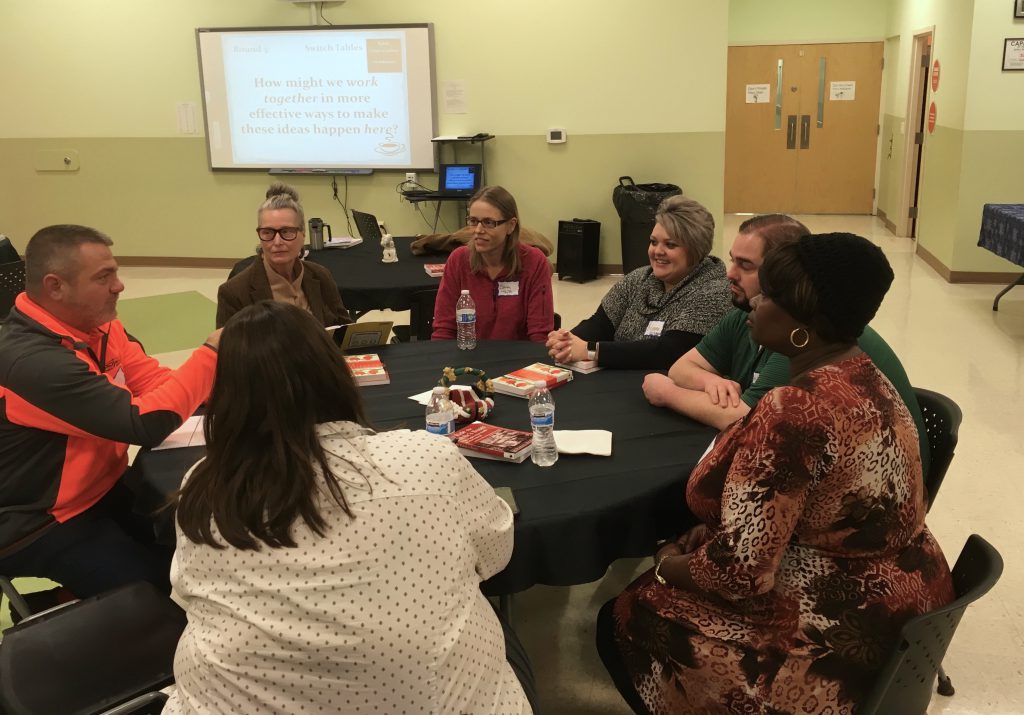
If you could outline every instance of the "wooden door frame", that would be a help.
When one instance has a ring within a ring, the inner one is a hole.
[[[913,136],[921,121],[924,103],[922,93],[927,94],[930,72],[921,73],[919,61],[922,47],[927,45],[927,37],[931,38],[931,58],[935,57],[935,25],[913,31],[912,35],[907,102],[904,125],[904,149],[902,163],[902,184],[900,190],[896,219],[893,223],[896,228],[896,236],[910,236],[910,220],[909,213],[917,179],[918,163],[915,159]],[[921,148],[922,162],[926,143],[922,140]]]

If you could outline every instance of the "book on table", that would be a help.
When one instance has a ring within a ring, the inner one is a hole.
[[[428,263],[424,265],[424,269],[428,276],[433,277],[443,277],[445,263]]]
[[[335,237],[324,240],[324,248],[350,248],[362,243],[363,239],[359,237],[343,236]]]
[[[578,361],[565,363],[561,362],[556,362],[557,366],[563,367],[581,374],[588,374],[599,371],[603,368],[598,365],[596,360],[582,360]]]
[[[553,389],[573,379],[573,373],[568,369],[541,363],[534,363],[528,366],[493,379],[492,381],[495,392],[518,397],[528,397],[533,390],[537,381],[545,381],[549,390]]]
[[[465,426],[450,435],[451,439],[465,456],[520,463],[526,459],[532,451],[532,433],[524,431],[501,427],[477,421]]]
[[[346,363],[358,385],[369,385],[390,384],[390,378],[379,356],[372,354],[348,355],[344,357]]]

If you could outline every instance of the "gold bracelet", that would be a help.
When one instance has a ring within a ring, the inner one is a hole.
[[[672,586],[667,581],[660,573],[660,569],[665,560],[675,555],[673,554],[667,554],[658,559],[655,566],[653,575],[656,581],[662,585],[667,586]]]

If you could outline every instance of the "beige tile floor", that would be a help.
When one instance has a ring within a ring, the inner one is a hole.
[[[1021,438],[1024,394],[1024,287],[1015,288],[1003,299],[998,314],[990,309],[998,285],[949,285],[915,255],[913,241],[893,236],[873,217],[801,216],[814,232],[845,230],[864,235],[885,249],[897,278],[873,324],[902,358],[913,384],[950,395],[965,412],[957,453],[928,522],[952,563],[969,534],[980,533],[1001,551],[1007,564],[1001,581],[989,595],[967,612],[945,662],[958,693],[952,698],[934,697],[929,714],[1024,713],[1024,595],[1024,571],[1015,551],[1024,541],[1024,521],[1012,515],[1014,497],[1023,491],[1018,481],[1024,474],[1024,442]],[[599,605],[617,593],[646,562],[626,561],[615,563],[601,582],[569,588],[536,587],[514,598],[514,621],[533,659],[545,713],[628,713],[607,679],[593,648],[593,618]],[[213,299],[227,271],[132,268],[121,271],[127,286],[125,298],[195,289]],[[555,305],[568,327],[590,314],[616,277],[605,277],[583,285],[555,282]],[[729,243],[743,217],[727,216],[724,229]],[[158,356],[169,364],[181,363],[187,351]],[[605,230],[605,240],[617,240],[617,231]],[[407,322],[407,317],[397,314],[395,322]]]

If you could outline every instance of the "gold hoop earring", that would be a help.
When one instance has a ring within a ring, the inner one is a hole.
[[[792,346],[799,349],[805,347],[808,345],[810,338],[809,332],[804,328],[797,327],[793,329],[789,335],[789,339]],[[801,331],[805,334],[803,340],[800,344],[796,340],[797,333]]]

